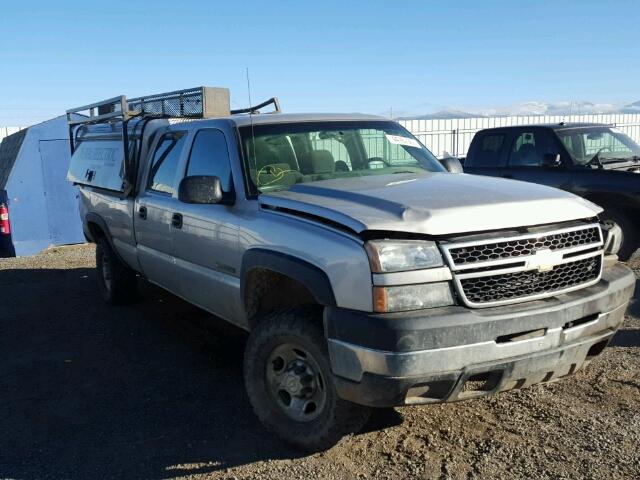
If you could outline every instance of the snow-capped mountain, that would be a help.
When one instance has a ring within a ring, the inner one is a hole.
[[[620,110],[620,113],[625,113],[636,114],[640,113],[640,101],[637,101],[626,106]]]
[[[433,113],[418,115],[406,115],[398,119],[440,119],[505,116],[548,115],[571,115],[623,113],[640,113],[640,101],[626,105],[610,103],[595,103],[587,101],[547,102],[530,101],[517,104],[492,108],[462,110],[446,109]]]

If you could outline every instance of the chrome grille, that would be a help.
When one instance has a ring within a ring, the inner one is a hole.
[[[449,249],[453,263],[457,265],[493,260],[531,255],[537,250],[544,249],[556,250],[584,245],[596,245],[601,241],[600,234],[600,228],[596,226],[579,230],[565,231],[558,233],[548,234],[537,237],[518,238],[511,240]]]
[[[458,295],[468,307],[488,307],[547,297],[592,285],[600,279],[602,267],[603,249],[602,233],[599,224],[590,224],[502,238],[491,238],[462,242],[443,243],[441,247],[452,272]]]
[[[560,265],[550,271],[545,272],[533,271],[523,271],[498,275],[493,275],[463,279],[460,283],[468,301],[475,304],[525,298],[542,294],[549,294],[566,290],[590,281],[595,280],[599,277],[601,268],[601,256],[596,256]]]

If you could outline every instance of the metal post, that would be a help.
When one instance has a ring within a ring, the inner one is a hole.
[[[451,146],[451,150],[450,154],[454,156],[458,155],[457,154],[456,152],[457,146],[457,129],[453,129],[451,132],[452,137]]]

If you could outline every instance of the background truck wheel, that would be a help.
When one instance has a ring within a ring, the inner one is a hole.
[[[137,299],[137,280],[136,273],[123,264],[114,252],[106,239],[102,238],[97,241],[96,254],[97,279],[100,292],[106,303],[113,305],[122,305],[131,303]]]
[[[619,259],[626,262],[632,255],[638,247],[638,234],[632,222],[627,216],[612,209],[606,209],[600,216],[603,222],[618,225],[621,229],[623,233],[622,245],[618,254]]]
[[[263,424],[280,438],[295,447],[307,451],[322,451],[334,446],[345,435],[359,431],[369,419],[370,409],[338,398],[333,382],[326,342],[321,325],[321,312],[316,309],[296,308],[273,314],[263,319],[251,333],[246,347],[244,361],[244,376],[247,393],[255,413]]]

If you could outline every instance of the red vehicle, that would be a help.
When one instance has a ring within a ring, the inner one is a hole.
[[[0,258],[12,257],[16,256],[11,237],[11,229],[9,217],[8,198],[5,190],[0,190]]]

